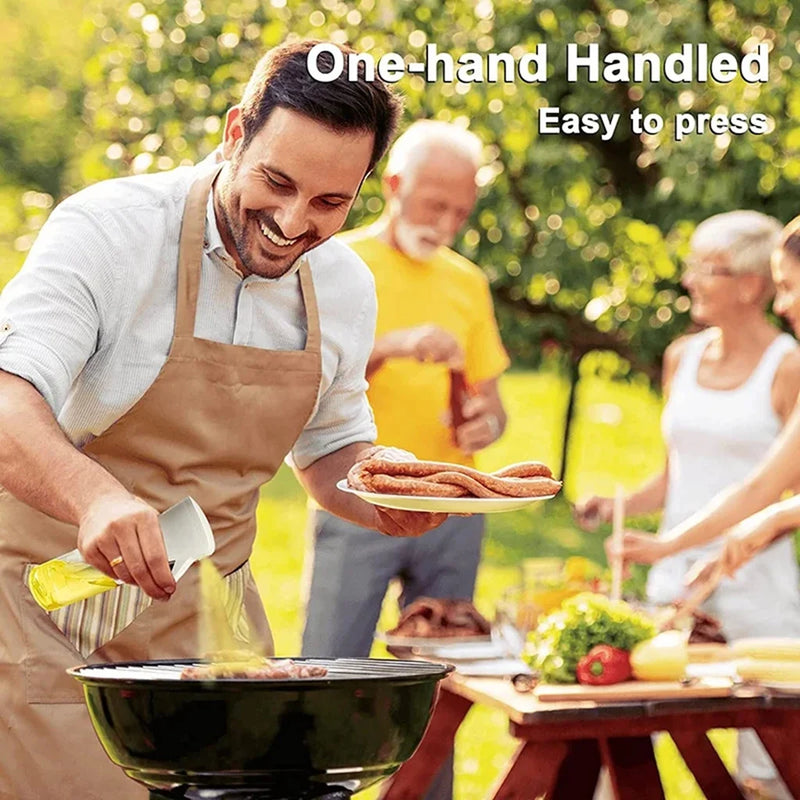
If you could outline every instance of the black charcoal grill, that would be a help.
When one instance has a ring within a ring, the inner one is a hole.
[[[160,661],[81,666],[69,672],[82,683],[92,723],[109,758],[150,790],[150,800],[342,800],[391,774],[415,751],[427,726],[434,705],[438,682],[453,668],[428,662],[372,659],[292,659],[297,662],[327,667],[326,677],[267,680],[238,679],[180,680],[181,671],[193,661]]]

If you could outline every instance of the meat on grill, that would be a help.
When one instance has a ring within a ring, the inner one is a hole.
[[[489,635],[491,628],[490,623],[477,610],[469,600],[461,599],[441,599],[422,597],[409,604],[402,613],[397,626],[387,633],[393,636],[415,638],[439,638],[481,636]]]
[[[328,671],[326,667],[308,664],[300,664],[288,659],[277,660],[264,658],[244,661],[213,661],[207,664],[189,666],[182,671],[180,679],[209,680],[224,678],[271,679],[309,678],[326,676]]]

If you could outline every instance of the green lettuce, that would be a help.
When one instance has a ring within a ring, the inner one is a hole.
[[[582,593],[565,600],[558,609],[542,619],[533,635],[535,646],[535,655],[531,657],[531,667],[540,673],[542,681],[550,683],[576,683],[576,665],[595,645],[604,644],[628,651],[639,642],[653,637],[657,631],[652,621],[622,601],[613,602],[603,595],[588,593]]]

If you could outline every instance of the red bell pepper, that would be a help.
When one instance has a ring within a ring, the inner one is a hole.
[[[576,669],[576,676],[579,683],[589,685],[608,685],[618,683],[630,679],[632,675],[629,652],[605,644],[601,644],[593,647],[578,663]]]

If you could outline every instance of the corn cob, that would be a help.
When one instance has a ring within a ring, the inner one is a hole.
[[[750,657],[736,660],[736,671],[742,680],[762,682],[775,682],[800,683],[800,661],[755,659]]]
[[[729,646],[725,644],[713,642],[714,643],[690,643],[688,646],[688,655],[689,663],[712,663],[729,661],[734,657]]]
[[[734,659],[745,658],[772,660],[800,660],[800,638],[762,637],[758,638],[743,638],[735,641],[730,645]]]

